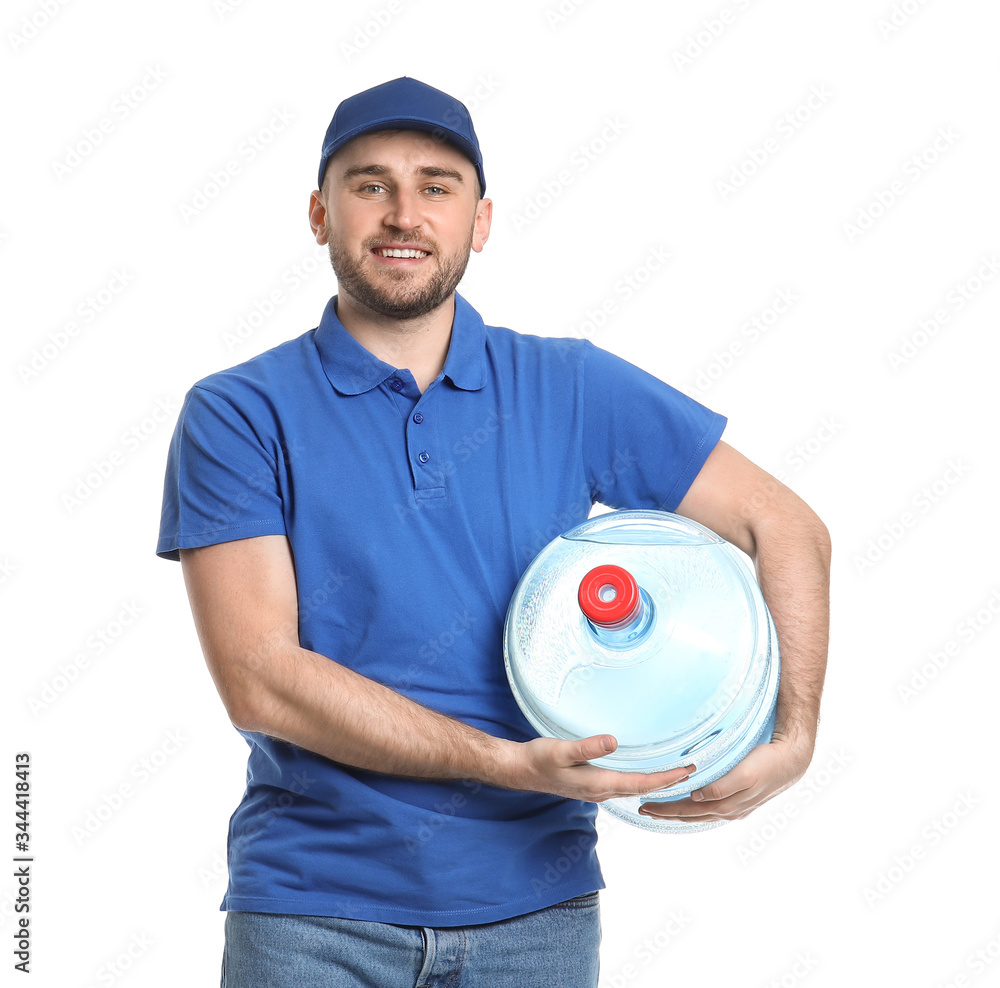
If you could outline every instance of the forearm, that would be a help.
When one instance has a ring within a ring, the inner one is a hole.
[[[794,492],[721,441],[711,454],[678,508],[678,512],[699,521],[746,552],[754,561],[761,590],[775,623],[781,656],[781,675],[775,733],[810,757],[814,744],[827,657],[829,612],[830,537],[825,525]]]
[[[469,725],[428,708],[332,660],[286,641],[269,647],[255,664],[255,676],[244,684],[239,704],[233,704],[235,726],[276,737],[341,763],[388,774],[415,778],[468,779],[503,787],[511,787],[509,749],[512,743],[485,733]]]
[[[678,509],[736,545],[754,561],[761,590],[775,623],[780,651],[781,675],[772,743],[757,745],[741,762],[722,777],[692,792],[691,799],[647,808],[652,815],[664,817],[738,819],[792,785],[806,772],[814,750],[827,657],[829,606],[830,540],[826,526],[794,492],[721,441],[711,454]]]
[[[182,550],[180,555],[194,621],[211,675],[232,721],[239,729],[271,735],[344,764],[390,774],[428,778],[467,778],[502,786],[512,785],[511,751],[518,746],[422,706],[334,660],[299,646],[295,571],[289,541],[283,536],[265,536]]]
[[[792,510],[761,524],[755,533],[756,550],[755,560],[759,584],[776,626],[780,651],[781,675],[774,733],[801,749],[808,761],[814,747],[827,660],[829,625],[829,594],[830,548],[827,530],[810,510],[799,501]]]
[[[600,735],[578,741],[539,738],[523,743],[498,738],[423,706],[319,654],[286,643],[252,658],[245,668],[256,667],[253,691],[243,689],[244,700],[236,705],[232,679],[227,686],[230,714],[236,726],[283,739],[343,764],[399,776],[430,779],[468,779],[507,789],[546,793],[588,801],[642,794],[675,785],[695,769],[693,765],[653,774],[624,773],[588,764],[615,749],[615,741]]]

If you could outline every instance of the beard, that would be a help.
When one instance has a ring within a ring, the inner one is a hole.
[[[327,230],[329,255],[340,289],[374,313],[396,319],[409,319],[422,316],[436,309],[451,296],[463,276],[470,258],[474,232],[471,228],[465,245],[449,256],[442,255],[435,244],[423,241],[432,251],[430,256],[438,265],[429,275],[422,271],[385,269],[377,274],[367,274],[365,269],[371,250],[378,242],[375,238],[363,244],[361,256],[353,256],[328,226]],[[392,236],[393,243],[422,243],[411,237]]]

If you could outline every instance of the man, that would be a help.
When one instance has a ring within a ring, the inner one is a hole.
[[[597,802],[667,788],[696,770],[695,764],[654,775],[620,773],[587,764],[617,744],[605,734],[574,742],[537,738],[515,704],[503,672],[501,633],[509,597],[546,533],[583,522],[596,500],[612,507],[676,509],[713,529],[752,555],[782,643],[783,673],[775,735],[727,775],[677,804],[647,806],[650,815],[738,818],[800,779],[812,755],[826,658],[829,540],[823,524],[795,495],[719,440],[726,420],[590,342],[530,336],[488,326],[455,290],[471,254],[486,246],[492,215],[478,142],[465,106],[436,89],[403,77],[341,102],[328,130],[308,216],[317,242],[327,244],[339,287],[316,329],[195,385],[186,398],[171,446],[158,553],[181,561],[202,648],[231,720],[250,745],[247,789],[230,825],[224,984],[287,985],[596,985],[601,875],[594,848]]]

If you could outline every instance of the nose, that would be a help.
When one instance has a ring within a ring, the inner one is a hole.
[[[411,190],[401,187],[396,189],[388,203],[388,207],[385,219],[385,224],[403,230],[408,230],[418,227],[422,221],[419,198]]]

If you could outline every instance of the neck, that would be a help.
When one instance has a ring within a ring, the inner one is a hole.
[[[436,378],[443,368],[449,347],[455,308],[454,293],[437,308],[426,314],[410,319],[395,318],[375,312],[342,291],[338,295],[336,305],[337,316],[350,334],[373,355],[397,368],[410,370],[421,392]]]

